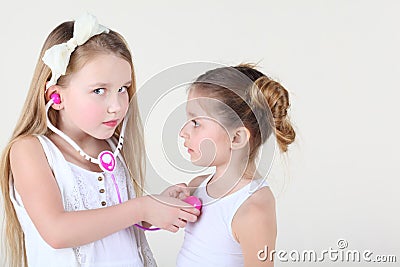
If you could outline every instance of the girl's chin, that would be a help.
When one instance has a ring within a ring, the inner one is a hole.
[[[92,137],[96,137],[94,138],[101,140],[105,140],[111,138],[113,136],[114,132],[110,132],[110,133],[103,134],[95,136]]]
[[[191,161],[193,165],[203,167],[212,167],[213,165],[213,161],[207,161],[203,160],[200,158],[195,158],[197,159],[191,158]]]

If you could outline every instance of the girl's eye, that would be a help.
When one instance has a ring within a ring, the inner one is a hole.
[[[122,92],[120,93],[124,92],[127,92],[128,87],[127,86],[123,86],[117,90],[119,91],[117,92]]]
[[[195,120],[191,120],[193,123],[194,127],[196,127],[200,126],[199,123]]]
[[[100,95],[104,94],[105,90],[104,88],[96,88],[98,89],[94,89],[93,92],[96,94]]]

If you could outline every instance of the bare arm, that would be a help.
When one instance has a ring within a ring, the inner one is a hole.
[[[188,221],[196,221],[198,212],[193,208],[181,208],[185,203],[173,198],[158,196],[156,200],[149,196],[142,197],[130,200],[119,205],[105,208],[81,211],[68,212],[64,211],[60,192],[45,155],[38,139],[34,137],[26,137],[13,144],[10,155],[11,167],[16,187],[21,197],[26,210],[44,240],[50,245],[55,248],[74,247],[92,242],[130,226],[140,221],[148,221],[157,226],[175,233],[179,227],[184,227],[180,219]]]
[[[276,226],[275,203],[272,193],[268,187],[264,187],[255,193],[239,208],[232,222],[232,230],[234,235],[241,246],[244,257],[244,262],[246,267],[267,266],[272,266],[275,264],[270,259],[269,255],[265,261],[259,260],[258,255],[260,250],[265,250],[265,246],[269,249],[263,253],[269,253],[270,251],[275,249],[276,235]],[[259,255],[262,259],[265,255],[265,254]]]

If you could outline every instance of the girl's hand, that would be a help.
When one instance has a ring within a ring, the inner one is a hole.
[[[189,204],[177,198],[172,197],[163,195],[151,195],[142,197],[143,201],[143,221],[145,221],[156,227],[176,233],[180,228],[184,228],[188,222],[195,222],[200,211],[195,208]]]
[[[165,196],[167,196],[180,199],[181,201],[190,195],[190,190],[186,184],[185,183],[181,183],[179,184],[173,185],[165,189],[160,195]]]

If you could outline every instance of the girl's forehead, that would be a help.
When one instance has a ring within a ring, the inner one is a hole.
[[[201,97],[203,96],[199,94],[198,90],[194,90],[196,89],[192,87],[189,91],[188,96],[188,101],[194,99]]]
[[[211,98],[208,97],[203,94],[200,94],[197,89],[196,91],[193,87],[189,92],[187,100],[186,107],[187,112],[191,117],[202,116],[206,116],[210,114],[211,107],[209,102],[212,101]]]
[[[221,103],[219,100],[209,97],[203,94],[200,94],[194,90],[190,90],[186,104],[186,110],[188,117],[192,117],[215,118],[216,109]]]
[[[125,83],[130,81],[132,72],[130,63],[124,59],[115,55],[111,54],[99,54],[84,64],[81,69],[72,74],[72,80],[85,81],[88,83]]]
[[[207,114],[205,110],[204,109],[204,105],[201,105],[200,100],[199,98],[192,97],[188,97],[188,99],[186,105],[186,113],[190,116],[188,117],[193,117],[206,116]]]

